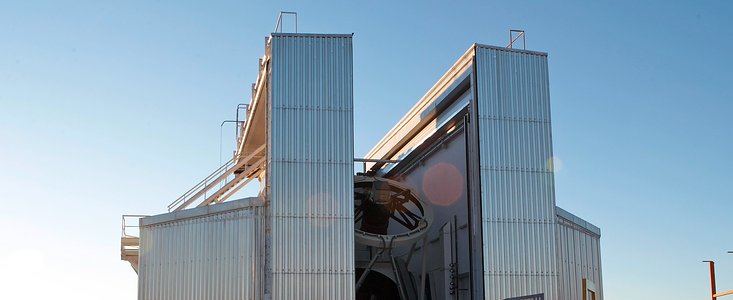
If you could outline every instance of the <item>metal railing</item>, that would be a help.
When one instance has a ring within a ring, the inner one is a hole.
[[[121,259],[129,262],[135,271],[138,272],[138,259],[140,251],[140,227],[139,223],[141,218],[146,217],[145,215],[123,215],[122,218],[120,250]]]
[[[147,215],[122,215],[122,219],[121,234],[122,237],[139,237],[139,220],[144,217],[147,217]]]
[[[266,145],[263,144],[258,148],[245,157],[234,157],[213,172],[178,198],[166,207],[170,211],[183,209],[198,199],[202,197],[206,199],[206,193],[221,182],[228,183],[231,177],[234,176],[235,171],[244,167],[254,158],[254,156],[260,153],[265,149]]]
[[[169,212],[175,207],[179,205],[185,201],[196,193],[203,190],[207,190],[210,188],[209,186],[212,180],[216,179],[229,170],[235,165],[236,157],[234,157],[226,162],[197,184],[195,185],[174,201],[167,206]]]

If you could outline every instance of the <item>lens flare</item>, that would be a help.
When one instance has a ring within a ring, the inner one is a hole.
[[[422,184],[423,193],[433,205],[447,206],[450,205],[456,201],[462,196],[464,188],[464,177],[454,165],[447,163],[437,163],[429,168],[425,173],[423,177]]]
[[[553,172],[557,172],[563,169],[563,162],[559,157],[555,156],[554,156],[547,159],[546,164],[547,169]]]

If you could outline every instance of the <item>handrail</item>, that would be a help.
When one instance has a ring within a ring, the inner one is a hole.
[[[234,157],[221,166],[201,181],[186,192],[173,202],[167,206],[169,211],[175,206],[185,200],[185,198],[189,197],[194,191],[199,189],[202,185],[206,185],[208,181],[223,171],[227,170],[230,165],[234,164],[235,159]]]
[[[168,211],[176,210],[176,211],[184,208],[200,197],[206,192],[240,168],[244,166],[257,154],[261,152],[265,149],[266,145],[264,144],[252,152],[246,157],[241,159],[237,156],[219,168],[200,182],[168,206]],[[208,181],[215,177],[211,182]]]
[[[196,207],[207,206],[213,202],[220,203],[226,200],[243,186],[255,178],[260,172],[255,171],[261,168],[265,161],[267,157],[262,157],[256,162],[252,164],[221,188],[212,195],[207,198]],[[248,175],[254,175],[248,178],[247,179]],[[246,182],[242,183],[243,179]]]
[[[142,218],[147,217],[147,215],[122,215],[122,228],[121,236],[124,237],[135,237],[134,235],[128,234],[127,233],[127,228],[140,228],[139,224],[133,225],[127,225],[126,223],[126,219],[133,218],[137,218],[138,220]]]

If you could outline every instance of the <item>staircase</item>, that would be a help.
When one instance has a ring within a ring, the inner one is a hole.
[[[262,170],[266,157],[264,154],[265,146],[264,144],[245,157],[235,157],[220,167],[173,202],[168,207],[168,211],[178,211],[184,209],[198,200],[204,199],[196,207],[205,206],[214,203],[219,203],[223,202],[256,177]],[[212,194],[207,197],[207,193],[221,184],[221,187]]]
[[[265,150],[266,146],[264,144],[245,156],[241,155],[236,156],[213,172],[181,196],[168,206],[168,211],[178,211],[184,209],[195,202],[200,201],[197,207],[205,206],[214,203],[220,203],[225,201],[258,176],[263,171],[266,160]],[[138,271],[140,244],[140,229],[139,222],[143,215],[122,215],[121,259],[129,262],[137,273]]]

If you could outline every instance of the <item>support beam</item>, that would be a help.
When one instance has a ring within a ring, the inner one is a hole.
[[[733,294],[733,290],[731,290],[729,291],[713,294],[713,296],[714,298],[727,295],[731,295]]]

